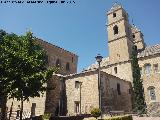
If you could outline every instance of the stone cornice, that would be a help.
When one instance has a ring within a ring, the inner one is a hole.
[[[107,66],[103,66],[100,68],[104,69],[102,68],[107,68],[118,65],[129,63],[131,63],[131,59],[128,60],[119,62],[106,65]],[[139,61],[147,59],[155,58],[156,57],[160,57],[160,53],[157,53],[157,54],[146,56],[138,58]]]
[[[124,9],[121,7],[113,11],[109,11],[108,10],[107,15],[109,15],[121,9]]]
[[[122,18],[118,20],[107,25],[105,26],[110,26],[119,22],[125,19],[124,18],[123,16]]]
[[[138,57],[139,60],[152,59],[150,58],[160,57],[160,53],[155,53],[157,54],[145,56],[142,57]]]
[[[140,32],[142,31],[135,31],[137,32],[132,32],[132,34],[135,34]]]
[[[136,41],[133,43],[138,43],[143,41],[139,40],[137,41]]]
[[[125,35],[120,37],[119,37],[115,39],[113,39],[107,42],[110,43],[115,41],[126,37],[127,38],[129,36]],[[133,44],[134,42],[128,38],[130,42],[131,41]]]
[[[94,74],[98,74],[98,69],[92,69],[94,70],[85,71],[80,73],[68,75],[63,77],[66,79],[70,79],[83,76]],[[101,73],[105,74],[112,77],[118,78],[118,79],[123,81],[126,82],[131,83],[129,81],[125,80],[111,74],[105,72],[101,70]],[[98,80],[98,77],[97,78]]]
[[[115,63],[109,64],[106,66],[102,66],[102,68],[107,68],[121,64],[124,64],[132,62],[131,61],[131,59],[128,60]]]

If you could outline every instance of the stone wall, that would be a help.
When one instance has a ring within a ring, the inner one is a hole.
[[[80,88],[75,88],[75,82],[77,81],[82,82],[81,89],[81,101],[82,105],[81,110],[83,114],[90,113],[90,109],[94,107],[98,107],[99,106],[98,95],[98,91],[97,74],[90,73],[86,73],[84,74],[72,77],[66,78],[66,87],[67,103],[67,108],[68,114],[66,115],[75,115],[80,113],[75,113],[75,102],[80,101]]]
[[[102,68],[102,72],[103,71],[107,73],[115,76],[125,80],[128,81],[132,82],[133,78],[132,77],[132,70],[130,61],[125,61],[127,62],[121,62],[114,64],[112,64]],[[117,72],[116,74],[114,68],[117,67]]]
[[[64,75],[68,74],[75,73],[77,72],[77,68],[78,56],[68,51],[64,50],[64,49],[57,46],[53,45],[49,43],[39,39],[37,42],[46,50],[48,57],[49,63],[48,65],[52,67],[56,66],[56,63],[59,58],[59,65],[60,69],[59,73]],[[66,70],[66,64],[69,63],[69,70]]]
[[[160,102],[160,84],[159,86],[160,80],[160,57],[159,55],[155,55],[157,56],[147,57],[139,59],[139,64],[142,69],[142,73],[141,77],[143,81],[144,90],[145,94],[146,103],[149,104],[152,102]],[[150,97],[149,93],[148,88],[151,87],[151,86],[155,88],[156,101],[152,101],[150,98]],[[149,63],[151,66],[151,73],[149,74],[145,74],[145,65]],[[158,64],[158,72],[154,72],[154,68],[153,66],[154,64]]]
[[[106,113],[110,110],[123,110],[123,111],[127,112],[131,111],[132,107],[131,96],[130,89],[131,91],[131,83],[127,81],[120,79],[119,78],[112,75],[108,75],[110,74],[103,73],[101,77],[102,83],[102,105],[105,113]],[[120,94],[118,94],[117,88],[117,84],[121,85],[120,86]]]
[[[76,89],[78,88],[75,87],[76,81],[82,82],[81,89],[81,113],[84,114],[89,114],[91,109],[94,107],[99,107],[99,101],[98,82],[98,72],[96,71],[91,71],[83,73],[73,75],[66,78],[66,89],[67,101],[67,105],[68,115],[75,115],[80,113],[78,112],[77,114],[75,111],[75,102],[80,102],[80,88]],[[102,90],[102,101],[103,111],[106,112],[110,109],[111,110],[119,110],[130,111],[132,107],[131,106],[131,95],[129,94],[129,90],[131,86],[129,82],[122,80],[117,77],[110,75],[104,72],[101,72]],[[117,95],[117,83],[119,83],[121,87],[121,95]]]
[[[45,92],[44,95],[40,97],[30,98],[28,102],[27,100],[23,102],[25,103],[23,104],[24,108],[23,109],[24,113],[29,114],[27,115],[31,115],[31,110],[33,106],[33,104],[37,105],[35,107],[35,115],[39,116],[37,115],[42,115],[44,114],[45,106],[45,101],[46,97],[45,96]],[[15,99],[9,99],[7,102],[8,112],[9,112],[13,101],[12,111],[15,112],[18,110],[20,110],[19,106],[21,106],[21,105],[20,101],[18,101]]]
[[[48,91],[44,92],[43,96],[39,97],[31,98],[29,98],[29,101],[24,101],[24,112],[28,112],[28,114],[31,114],[31,110],[33,106],[33,104],[36,104],[35,110],[35,114],[36,116],[43,115],[45,113],[52,113],[54,115],[58,115],[59,111],[59,107],[60,97],[62,89],[63,81],[62,83],[63,78],[59,76],[55,75],[48,81],[47,86],[47,90]],[[13,111],[15,111],[19,110],[19,109],[18,105],[19,106],[21,105],[20,101],[16,101],[15,99],[13,100],[14,99],[9,99],[7,102],[8,111],[9,111],[13,101],[13,105],[12,107]]]

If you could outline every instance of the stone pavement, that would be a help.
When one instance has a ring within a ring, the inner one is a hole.
[[[160,117],[141,117],[133,116],[133,120],[160,120]]]

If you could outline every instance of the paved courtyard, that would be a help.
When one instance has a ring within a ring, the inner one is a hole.
[[[133,120],[160,120],[160,117],[139,117],[133,116]]]

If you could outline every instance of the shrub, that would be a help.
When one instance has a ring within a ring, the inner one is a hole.
[[[44,119],[49,119],[51,117],[51,113],[43,113],[45,114],[41,117]]]
[[[91,115],[96,118],[100,116],[101,114],[101,110],[98,108],[93,108],[91,111]]]
[[[129,116],[119,116],[106,119],[104,120],[133,120],[133,119],[131,115],[127,115]]]

